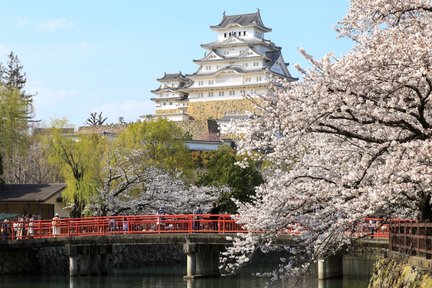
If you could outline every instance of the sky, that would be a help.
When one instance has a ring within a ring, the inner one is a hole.
[[[159,84],[156,79],[166,73],[194,73],[198,67],[192,60],[201,58],[205,52],[199,45],[217,40],[217,34],[208,27],[219,24],[224,11],[229,15],[252,13],[260,9],[262,19],[265,25],[273,30],[264,37],[281,46],[285,62],[290,62],[289,70],[294,77],[300,76],[293,66],[297,63],[307,68],[308,64],[298,52],[298,48],[303,48],[314,57],[320,58],[330,51],[339,57],[351,49],[352,43],[348,40],[339,38],[333,27],[346,13],[349,7],[349,0],[330,1],[316,0],[181,0],[152,1],[144,0],[91,0],[58,1],[50,0],[32,0],[10,1],[0,0],[1,13],[0,22],[0,62],[6,64],[8,54],[12,51],[19,57],[27,77],[26,91],[35,95],[33,99],[35,118],[47,126],[53,119],[66,117],[74,126],[82,126],[92,112],[103,112],[109,123],[116,123],[121,116],[127,121],[137,121],[140,115],[154,114],[154,104],[150,99],[154,95],[149,91],[157,88]]]

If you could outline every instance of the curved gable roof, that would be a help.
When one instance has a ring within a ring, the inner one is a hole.
[[[264,25],[260,15],[260,11],[258,10],[257,12],[248,14],[232,15],[226,15],[224,11],[222,22],[221,21],[218,25],[210,26],[210,28],[215,29],[226,28],[233,25],[244,26],[255,26],[267,32],[271,31],[272,29],[267,27]]]

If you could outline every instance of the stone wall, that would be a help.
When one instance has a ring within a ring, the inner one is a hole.
[[[0,274],[35,273],[69,273],[69,258],[66,254],[64,247],[47,247],[47,248],[12,250],[0,250]],[[143,266],[177,263],[185,261],[186,257],[183,252],[181,245],[113,245],[112,254],[108,258],[110,268],[138,267]]]
[[[432,275],[430,270],[426,270],[389,258],[384,258],[378,260],[375,264],[371,280],[370,279],[369,288],[423,288],[432,287]]]
[[[236,100],[220,100],[200,102],[189,102],[188,104],[187,113],[191,116],[196,120],[217,119],[222,118],[226,114],[243,114],[247,111],[251,112],[255,111],[253,103],[247,99],[238,99]]]

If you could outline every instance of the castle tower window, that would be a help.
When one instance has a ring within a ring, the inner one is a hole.
[[[233,32],[233,35],[236,36],[236,32]]]
[[[232,35],[231,31],[229,34],[229,37],[233,36]]]
[[[243,35],[246,36],[246,31],[245,32],[244,30]]]
[[[224,38],[228,37],[227,36],[227,33],[224,33]]]
[[[234,90],[230,90],[232,91],[229,91],[229,95],[231,96],[235,95],[235,91]]]
[[[219,94],[219,96],[224,96],[224,91],[220,91]]]
[[[262,81],[262,77],[261,76],[257,76],[259,77],[256,77],[256,81],[258,82]]]
[[[208,96],[211,97],[213,96],[213,92],[208,92]]]

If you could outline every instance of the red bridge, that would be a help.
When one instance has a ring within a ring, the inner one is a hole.
[[[218,274],[219,253],[232,243],[226,237],[233,236],[237,233],[248,232],[236,223],[236,215],[224,214],[185,214],[181,215],[159,215],[113,216],[76,218],[56,218],[48,220],[22,221],[13,221],[0,224],[1,231],[0,238],[0,251],[25,250],[30,250],[41,247],[64,246],[69,260],[70,276],[91,274],[91,267],[99,267],[99,273],[106,273],[108,266],[108,256],[112,250],[112,245],[118,244],[133,245],[151,245],[155,244],[174,245],[183,245],[183,250],[187,256],[187,273],[186,277],[191,278]],[[390,221],[379,218],[367,218],[359,222],[352,231],[345,232],[355,237],[370,237],[386,246],[388,242]],[[297,229],[287,229],[274,242],[285,245],[295,244],[292,236],[300,234],[308,228],[297,227]]]
[[[247,232],[237,224],[232,215],[226,214],[216,214],[218,215],[204,214],[197,215],[189,214],[181,215],[149,215],[127,216],[112,216],[56,219],[50,220],[20,221],[2,223],[1,239],[17,239],[65,237],[86,236],[97,236],[121,234],[142,234],[183,233],[218,233],[218,234]]]

